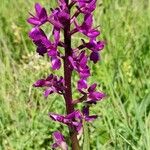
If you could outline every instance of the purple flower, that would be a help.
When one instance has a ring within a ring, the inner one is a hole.
[[[55,142],[52,146],[52,148],[61,148],[61,150],[68,150],[68,147],[62,134],[58,131],[57,131],[53,133],[53,138]]]
[[[79,110],[77,110],[67,115],[66,116],[53,113],[49,113],[50,118],[55,121],[57,121],[61,123],[65,124],[71,127],[74,127],[78,133],[79,134],[81,134],[83,130],[83,118],[86,121],[90,122],[96,119],[98,117],[95,115],[91,115],[90,117],[89,112],[89,106],[84,106],[82,110],[82,114]]]
[[[83,89],[87,89],[87,81],[84,79],[80,79],[78,82],[78,89],[79,91]]]
[[[65,88],[64,85],[64,81],[63,77],[59,77],[58,79],[58,77],[53,75],[52,73],[51,75],[50,75],[45,79],[41,79],[35,82],[33,86],[36,87],[46,87],[46,89],[44,95],[45,97],[49,97],[47,96],[49,95],[56,92],[56,93],[63,94]]]
[[[88,101],[87,99],[86,103],[91,103],[89,104],[96,103],[98,101],[102,100],[106,95],[105,94],[101,92],[97,92],[96,90],[97,84],[92,84],[88,89]]]
[[[78,89],[82,90],[80,89],[84,88],[85,90],[87,87],[87,79],[90,75],[90,70],[87,64],[88,60],[88,58],[85,54],[85,51],[82,51],[78,56],[74,56],[74,59],[73,57],[69,57],[69,61],[70,61],[71,68],[75,70],[79,73],[80,79],[78,82]]]
[[[95,10],[96,6],[96,0],[72,0],[78,2],[78,5],[81,12],[85,14],[90,14]]]
[[[56,42],[54,44],[49,41],[43,30],[37,27],[34,28],[29,32],[29,36],[33,41],[37,47],[37,53],[40,53],[38,54],[43,56],[46,52],[50,58],[51,56],[52,68],[54,70],[58,70],[61,66],[61,62],[59,58],[58,59],[59,53],[57,51],[57,45],[59,41],[59,33],[54,33],[54,37]]]
[[[88,121],[86,122],[91,122],[97,118],[97,115],[91,115],[90,117],[89,112],[89,106],[84,106],[82,110],[82,114],[79,110],[77,110],[67,115],[66,116],[53,113],[49,113],[50,118],[53,120],[64,124],[75,129],[78,133],[80,135],[82,134],[83,130],[83,120]]]
[[[84,106],[82,110],[83,115],[85,119],[85,121],[90,122],[91,122],[97,118],[97,115],[91,115],[90,117],[89,112],[89,106],[87,105],[88,106]]]
[[[97,63],[100,59],[99,53],[97,52],[92,52],[90,55],[90,60],[94,62],[95,63]]]
[[[40,53],[38,54],[43,56],[46,52],[47,54],[47,49],[50,49],[52,46],[51,42],[49,41],[43,30],[37,27],[33,28],[29,33],[29,36],[33,41],[37,47],[37,52]]]
[[[44,7],[43,9],[39,3],[36,3],[35,6],[36,15],[35,16],[31,14],[32,18],[31,16],[27,21],[31,24],[37,26],[39,26],[45,23],[46,21],[47,23],[48,18],[47,13]]]
[[[100,60],[100,56],[99,51],[100,51],[104,48],[105,44],[105,42],[103,41],[98,41],[97,43],[96,39],[91,38],[89,43],[86,43],[85,46],[86,47],[92,51],[90,55],[90,60],[94,62],[95,63],[96,63]]]
[[[88,60],[88,58],[85,53],[85,51],[82,51],[75,61],[76,61],[77,65],[76,63],[77,67],[77,71],[79,74],[81,79],[82,78],[88,78],[90,76],[90,72],[89,68],[87,64]]]
[[[53,113],[49,113],[50,118],[55,121],[57,121],[61,123],[65,124],[71,127],[75,128],[75,129],[79,134],[82,130],[82,118],[83,120],[82,113],[78,110],[77,110],[73,112],[72,113],[65,116]]]
[[[63,26],[65,26],[67,21],[69,21],[70,17],[69,13],[68,13],[67,9],[63,8],[67,5],[63,5],[63,7],[55,8],[57,9],[52,10],[52,13],[49,18],[49,22],[53,24],[55,28],[60,29],[65,27]]]
[[[87,64],[88,60],[88,58],[85,53],[85,51],[83,51],[78,55],[76,57],[75,52],[73,57],[70,56],[69,58],[70,64],[72,69],[76,70],[80,75],[81,78],[84,77],[86,78],[90,76],[89,68]]]
[[[58,0],[58,3],[60,7],[64,10],[67,9],[66,3],[65,0]]]
[[[74,21],[76,28],[74,29],[77,33],[77,31],[80,32],[86,36],[90,38],[95,38],[101,33],[97,30],[92,28],[93,21],[93,17],[92,14],[86,14],[84,17],[84,21],[80,27],[75,19],[75,21]]]
[[[93,51],[99,51],[103,49],[105,45],[105,42],[103,41],[98,41],[97,43],[96,38],[91,38],[89,43],[86,43],[86,47],[89,49]]]
[[[85,103],[90,104],[95,104],[99,101],[103,99],[106,95],[104,93],[96,91],[97,84],[95,84],[97,83],[93,84],[86,90],[88,91],[84,91],[80,89],[79,90],[83,95],[87,95],[87,100],[84,101]]]
[[[61,65],[61,63],[60,59],[57,58],[59,57],[51,57],[52,67],[53,70],[57,70],[60,69]]]
[[[59,42],[60,36],[60,28],[54,27],[53,30],[54,41],[56,48]]]
[[[52,47],[52,49],[48,50],[48,52],[47,53],[50,58],[51,56],[51,61],[52,69],[55,70],[59,70],[61,66],[60,54],[59,53],[56,48],[57,47]]]

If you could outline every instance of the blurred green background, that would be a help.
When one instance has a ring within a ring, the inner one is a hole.
[[[95,13],[95,26],[100,25],[101,33],[101,39],[107,40],[107,44],[101,55],[102,61],[96,65],[90,64],[93,70],[90,82],[97,82],[99,85],[99,89],[103,90],[107,95],[107,99],[92,108],[92,113],[97,114],[101,117],[89,125],[90,131],[90,138],[91,150],[150,150],[150,74],[150,0],[98,0],[97,5],[97,9]],[[32,85],[37,79],[41,78],[51,72],[49,68],[50,65],[45,58],[39,58],[36,54],[35,47],[28,37],[28,32],[31,28],[26,21],[29,11],[34,12],[34,0],[0,0],[0,150],[47,150],[51,149],[52,140],[51,136],[52,132],[63,129],[64,133],[67,139],[67,128],[50,120],[48,116],[48,112],[65,113],[64,102],[62,98],[56,95],[50,96],[47,101],[44,99],[42,90],[33,88]],[[37,0],[49,11],[51,7],[55,6],[56,0]],[[77,43],[78,39],[74,39],[74,43]]]

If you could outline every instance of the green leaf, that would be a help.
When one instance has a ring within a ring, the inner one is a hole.
[[[89,133],[87,121],[86,123],[84,119],[83,123],[84,135],[83,149],[84,150],[90,150],[90,146],[89,137]]]

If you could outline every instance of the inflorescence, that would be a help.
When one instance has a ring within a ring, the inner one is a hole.
[[[93,25],[93,12],[96,8],[96,0],[70,0],[70,3],[66,0],[58,0],[58,7],[51,10],[50,16],[44,7],[37,3],[35,5],[35,15],[31,14],[30,13],[31,17],[27,20],[33,27],[31,31],[29,32],[29,36],[37,47],[37,53],[42,56],[47,55],[51,62],[51,68],[54,70],[59,70],[62,66],[62,62],[68,61],[67,62],[68,69],[67,67],[66,69],[64,64],[64,73],[66,77],[58,76],[51,74],[45,79],[41,79],[34,83],[34,87],[45,87],[44,96],[47,97],[51,94],[56,93],[64,96],[66,103],[68,103],[65,96],[66,93],[69,92],[67,89],[69,81],[69,74],[65,73],[69,70],[71,73],[74,71],[79,75],[79,79],[77,83],[77,89],[82,96],[76,100],[71,99],[69,104],[67,104],[74,108],[68,112],[66,115],[55,114],[50,112],[49,115],[52,120],[59,122],[66,125],[70,128],[73,128],[74,131],[81,134],[83,130],[83,120],[89,122],[94,121],[97,117],[97,115],[90,115],[89,112],[90,106],[100,101],[105,97],[104,93],[96,91],[97,84],[88,85],[87,80],[91,75],[89,65],[88,67],[88,62],[91,61],[95,64],[100,60],[100,56],[99,52],[104,48],[105,42],[103,41],[98,41],[97,38],[100,34],[98,27],[94,28]],[[68,148],[63,135],[58,131],[53,133],[53,137],[55,142],[52,146],[54,148],[58,147],[64,150],[67,150]],[[76,35],[74,34],[79,33],[86,37],[87,40],[81,39],[81,44],[74,48],[71,47],[71,37]],[[48,37],[41,28],[43,24],[51,24],[53,28],[52,33],[54,39],[50,41]],[[75,110],[73,105],[77,105],[79,103],[83,104],[82,110]],[[80,24],[78,20],[80,15],[84,16],[83,23]],[[72,16],[70,12],[73,7],[74,12]],[[61,33],[65,35],[62,39]],[[59,49],[64,49],[64,53],[62,50]],[[70,94],[72,94],[71,91],[70,89]]]

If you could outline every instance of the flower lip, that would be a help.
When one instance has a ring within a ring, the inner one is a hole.
[[[90,55],[90,60],[94,62],[95,64],[100,60],[100,56],[98,52],[92,52]]]

